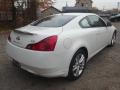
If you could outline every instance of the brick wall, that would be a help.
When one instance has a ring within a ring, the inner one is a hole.
[[[30,23],[31,22],[36,19],[36,11],[35,0],[29,0],[28,4],[29,6],[27,9],[22,11],[24,13],[22,15],[18,14],[21,12],[19,10],[15,9],[16,11],[17,12],[13,13],[13,8],[11,0],[0,0],[0,26],[3,22],[9,25],[9,23],[16,27],[20,27]],[[16,16],[13,16],[14,15]],[[14,22],[11,22],[12,21]]]
[[[0,3],[0,21],[3,21],[12,20],[12,4],[10,0],[1,0]]]

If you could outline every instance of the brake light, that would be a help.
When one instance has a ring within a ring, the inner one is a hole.
[[[11,38],[9,33],[8,40],[9,41],[11,42]]]
[[[56,44],[57,40],[57,36],[56,35],[48,37],[41,41],[37,43],[33,44],[31,44],[27,45],[26,49],[28,49],[38,51],[54,51]]]

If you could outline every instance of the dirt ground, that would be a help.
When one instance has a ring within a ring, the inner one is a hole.
[[[5,39],[7,35],[3,36],[4,35],[0,35],[0,90],[120,90],[120,23],[114,23],[114,24],[117,28],[118,29],[117,42],[115,46],[111,48],[109,47],[106,48],[99,53],[88,62],[85,71],[79,80],[72,82],[65,80],[67,79],[61,78],[54,78],[50,79],[41,77],[34,75],[31,74],[23,70],[17,68],[13,66],[12,65],[7,56],[5,52]]]

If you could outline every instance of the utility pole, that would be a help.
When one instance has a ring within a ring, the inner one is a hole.
[[[68,4],[66,0],[66,7],[68,7]]]
[[[15,24],[16,22],[15,23],[16,19],[16,9],[14,5],[14,0],[11,0],[12,8],[11,6],[12,18],[13,25],[15,28]]]
[[[118,12],[119,13],[120,2],[117,2],[117,6]]]
[[[103,11],[105,11],[105,6],[103,6]]]

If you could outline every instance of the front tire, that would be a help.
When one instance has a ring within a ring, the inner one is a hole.
[[[80,79],[79,78],[82,74],[85,68],[86,64],[86,55],[85,51],[84,51],[81,49],[77,51],[73,57],[73,58],[70,64],[68,76],[68,79],[73,81],[74,80]]]
[[[113,47],[115,45],[116,41],[116,33],[114,32],[111,40],[111,44],[109,46]]]

